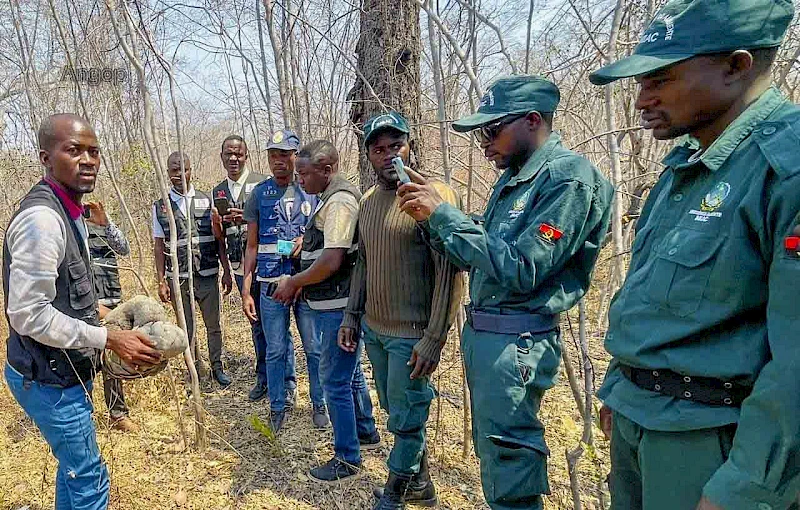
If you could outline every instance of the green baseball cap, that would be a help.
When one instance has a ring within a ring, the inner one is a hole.
[[[556,85],[546,79],[536,76],[514,76],[500,78],[492,84],[481,100],[477,112],[466,117],[453,122],[453,130],[460,132],[468,132],[512,114],[520,114],[535,111],[542,113],[549,113],[554,112],[560,100],[560,92]]]
[[[408,135],[410,131],[406,118],[394,111],[386,113],[377,115],[370,118],[363,126],[364,138],[364,146],[368,147],[370,142],[379,134],[383,131],[391,129]]]
[[[604,85],[622,78],[644,75],[689,59],[698,55],[731,52],[737,50],[775,47],[780,45],[794,14],[794,6],[792,0],[672,0],[660,9],[641,38],[632,55],[605,66],[589,75],[590,82],[596,85]]]

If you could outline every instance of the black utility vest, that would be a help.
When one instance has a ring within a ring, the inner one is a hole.
[[[247,241],[247,222],[240,225],[235,225],[228,223],[224,223],[226,239],[226,248],[228,259],[231,264],[232,269],[236,270],[240,268],[243,262]],[[248,176],[239,195],[238,200],[234,200],[233,198],[226,179],[219,183],[213,190],[212,195],[214,199],[224,198],[228,200],[229,206],[244,210],[246,202],[255,186],[267,178],[266,176],[251,171]]]
[[[358,257],[358,232],[356,231],[352,244],[345,257],[339,269],[327,279],[320,283],[304,287],[303,294],[311,308],[317,310],[328,310],[341,309],[345,307],[349,296],[351,275]],[[316,216],[319,211],[332,196],[337,193],[348,193],[352,195],[360,202],[361,196],[360,191],[346,179],[336,174],[328,186],[319,196],[320,202],[316,210],[309,219],[303,238],[303,244],[301,256],[301,269],[306,270],[320,256],[324,248],[324,233],[316,225]]]
[[[187,212],[192,215],[192,264],[193,272],[201,276],[208,276],[218,274],[219,268],[219,255],[217,241],[214,237],[211,222],[211,200],[209,196],[196,190],[194,196],[189,201]],[[178,244],[178,256],[180,279],[188,279],[187,247],[189,242],[187,219],[174,201],[169,200],[175,218]],[[166,277],[171,277],[172,263],[170,253],[170,230],[167,212],[163,200],[159,199],[155,204],[156,217],[164,232]]]
[[[96,295],[94,291],[90,258],[77,227],[68,214],[65,206],[47,183],[41,181],[33,187],[22,201],[19,209],[12,218],[12,223],[20,212],[35,206],[47,206],[58,214],[66,227],[66,242],[64,259],[59,266],[56,281],[56,295],[52,304],[58,311],[92,325],[99,325]],[[34,380],[44,384],[65,388],[92,380],[99,366],[99,351],[91,348],[67,349],[51,347],[19,334],[11,326],[7,343],[7,362],[28,380]],[[9,279],[12,257],[6,244],[3,250],[3,288],[6,301],[5,310],[7,319]]]
[[[104,227],[87,222],[88,232],[88,243],[91,256],[94,285],[94,289],[99,302],[106,306],[113,307],[120,302],[122,295],[116,256],[115,252],[109,247]]]

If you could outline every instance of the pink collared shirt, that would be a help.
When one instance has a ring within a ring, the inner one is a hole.
[[[52,189],[66,207],[69,217],[74,221],[80,217],[83,211],[84,207],[80,202],[75,202],[57,182],[49,176],[48,176],[43,179]]]

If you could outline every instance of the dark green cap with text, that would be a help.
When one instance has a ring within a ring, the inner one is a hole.
[[[792,0],[671,0],[658,12],[641,38],[632,55],[610,64],[590,74],[589,80],[596,85],[604,85],[622,78],[644,75],[670,66],[699,55],[774,47],[780,45],[794,14],[794,6]]]
[[[453,122],[453,130],[461,132],[467,132],[496,121],[508,115],[527,113],[533,111],[541,113],[551,113],[555,111],[560,99],[560,92],[556,85],[546,79],[536,76],[513,76],[498,79],[490,87],[481,100],[479,107],[476,113]]]
[[[390,129],[406,134],[410,134],[410,130],[407,122],[405,118],[397,112],[392,111],[390,112],[374,116],[365,123],[363,128],[364,136],[364,146],[368,147],[370,142],[381,132]]]

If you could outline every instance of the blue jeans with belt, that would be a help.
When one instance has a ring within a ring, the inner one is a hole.
[[[334,440],[334,456],[351,464],[358,465],[361,461],[359,437],[368,437],[374,434],[376,430],[371,401],[361,364],[362,343],[360,342],[355,353],[346,352],[338,346],[337,336],[343,317],[343,309],[325,311],[310,310],[320,334],[322,347],[322,355],[320,367],[320,374],[332,424]]]
[[[272,412],[284,412],[286,391],[295,389],[294,372],[294,350],[292,338],[289,331],[290,321],[290,311],[293,306],[297,326],[305,353],[308,372],[310,399],[315,406],[322,406],[325,402],[319,376],[320,356],[320,348],[319,335],[310,316],[310,309],[305,301],[299,301],[290,306],[273,300],[267,293],[269,286],[262,282],[261,287],[260,307],[261,313],[260,317],[266,341],[266,361],[270,407]],[[290,386],[287,375],[291,365],[292,379]]]
[[[35,381],[24,380],[23,376],[7,363],[5,377],[12,394],[26,413],[34,422],[51,448],[59,463],[56,478],[55,510],[104,510],[108,507],[110,483],[107,469],[101,458],[96,438],[96,431],[92,416],[93,407],[90,397],[93,382],[86,382],[87,394],[82,385],[60,388],[40,384]]]

